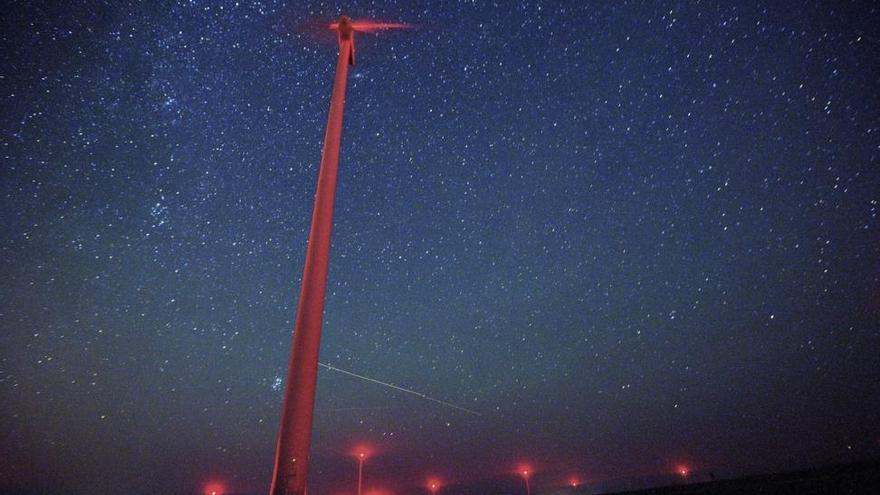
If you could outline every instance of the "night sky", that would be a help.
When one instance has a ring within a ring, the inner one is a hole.
[[[16,2],[3,10],[0,59],[0,488],[79,494],[201,493],[213,481],[227,493],[258,494],[268,490],[293,324],[336,55],[335,37],[325,26],[339,15],[415,24],[417,29],[358,35],[347,95],[321,362],[478,411],[478,416],[334,371],[319,370],[310,494],[354,493],[354,446],[363,442],[375,450],[365,467],[365,486],[386,493],[422,493],[426,476],[438,475],[453,493],[523,493],[514,469],[526,461],[536,470],[531,485],[541,494],[576,475],[592,491],[669,482],[683,466],[693,481],[880,457],[880,62],[880,12],[873,2],[543,2],[214,2]]]

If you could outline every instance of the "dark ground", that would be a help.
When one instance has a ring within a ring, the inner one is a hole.
[[[695,483],[625,492],[619,492],[615,495],[713,495],[746,494],[840,495],[873,495],[880,494],[880,460],[875,461],[833,466],[786,473],[753,476],[728,480],[719,480],[711,482]],[[592,493],[585,491],[581,493]]]
[[[734,479],[727,479],[705,482],[697,482],[622,492],[605,492],[594,486],[585,486],[579,489],[565,488],[555,489],[537,488],[532,491],[537,495],[585,495],[589,494],[624,495],[722,495],[747,494],[814,495],[880,495],[880,458],[878,460],[839,465],[782,473],[751,476]],[[442,493],[452,495],[465,493],[469,495],[477,494],[490,495],[498,492],[494,490],[483,490],[477,485],[465,486],[448,486]],[[69,492],[38,490],[0,490],[0,495],[63,495]],[[518,493],[519,488],[515,483],[502,493]]]

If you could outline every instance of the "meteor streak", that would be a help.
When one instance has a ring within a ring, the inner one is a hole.
[[[334,367],[334,366],[319,362],[318,365],[326,369],[344,374],[387,387],[406,393],[411,394],[436,403],[465,412],[477,416],[482,416],[479,412],[445,401],[431,397],[423,393],[409,389],[393,384],[368,377],[345,370]]]

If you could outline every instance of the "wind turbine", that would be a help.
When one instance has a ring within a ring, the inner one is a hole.
[[[345,16],[328,26],[337,32],[339,51],[316,190],[314,207],[293,334],[293,339],[276,449],[270,495],[305,495],[312,427],[319,351],[326,289],[332,224],[348,67],[355,63],[354,33],[410,27],[404,24],[363,21],[353,21]]]

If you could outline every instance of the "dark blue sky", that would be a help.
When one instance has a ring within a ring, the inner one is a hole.
[[[366,485],[411,494],[432,473],[470,493],[519,493],[512,469],[523,460],[533,464],[539,491],[577,475],[597,488],[649,482],[685,465],[697,472],[731,476],[880,456],[880,322],[880,113],[878,51],[880,12],[869,2],[496,2],[193,2],[20,2],[7,7],[0,21],[0,147],[0,459],[0,488],[37,487],[56,493],[195,493],[213,479],[237,493],[265,493],[268,487],[282,391],[336,51],[327,23],[338,15],[413,23],[418,29],[359,36],[347,99],[321,361],[479,411],[476,417],[343,374],[320,370],[310,484],[317,493],[351,493],[355,464],[347,453],[357,441],[375,446]]]

